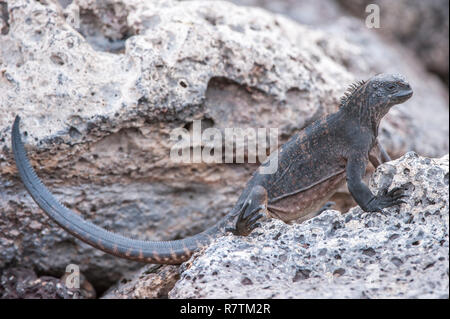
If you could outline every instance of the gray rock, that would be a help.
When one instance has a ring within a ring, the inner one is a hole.
[[[350,22],[354,26],[364,23],[367,16],[366,7],[370,4],[377,4],[380,9],[380,28],[367,31],[370,32],[374,30],[386,40],[382,46],[376,49],[382,51],[387,46],[389,51],[393,49],[393,43],[398,43],[409,50],[407,54],[417,56],[417,62],[425,66],[427,70],[439,76],[448,84],[449,70],[449,4],[448,0],[399,0],[395,1],[385,0],[323,0],[319,1],[299,0],[280,0],[276,1],[264,0],[230,0],[239,5],[262,7],[273,12],[285,15],[303,24],[310,25],[323,29],[332,31],[341,29],[344,21],[348,19],[350,13],[362,20]],[[402,64],[406,63],[399,58],[398,62]],[[373,34],[369,38],[374,39],[377,37]],[[375,61],[382,62],[381,58]],[[350,38],[353,32],[349,32]]]
[[[0,2],[0,34],[6,34],[9,32],[8,17],[7,3],[5,2]]]
[[[191,164],[180,165],[169,160],[170,146],[169,135],[173,128],[191,128],[193,119],[202,119],[205,124],[222,130],[227,127],[278,127],[281,144],[294,132],[322,115],[336,110],[340,96],[355,77],[345,65],[351,60],[363,70],[364,78],[370,76],[363,45],[351,43],[330,33],[312,29],[260,9],[239,7],[225,2],[128,1],[118,0],[96,1],[80,0],[62,5],[57,0],[37,1],[14,0],[1,7],[0,65],[0,269],[15,264],[33,267],[38,273],[58,273],[69,263],[76,263],[100,292],[106,289],[124,273],[140,268],[141,264],[109,256],[76,240],[47,219],[24,190],[18,178],[10,147],[10,129],[15,115],[21,114],[23,136],[33,165],[42,179],[63,203],[102,227],[136,237],[157,240],[174,239],[193,234],[213,224],[231,208],[256,165]],[[414,102],[419,96],[436,98],[429,104],[435,116],[420,116],[415,119],[406,113],[395,113],[391,131],[382,131],[386,140],[390,140],[388,132],[396,142],[388,146],[391,154],[410,149],[436,154],[448,148],[448,122],[441,123],[448,114],[445,97],[439,97],[431,84],[410,102],[409,107],[418,108],[428,104]],[[80,14],[79,26],[72,16],[78,10]]]
[[[344,10],[341,10],[339,3],[334,0],[322,0],[318,1],[302,0],[280,0],[276,1],[266,0],[231,0],[230,2],[240,5],[261,7],[275,13],[284,15],[302,24],[324,28],[331,25],[335,25],[338,19],[345,14]]]
[[[411,152],[397,160],[378,167],[369,185],[375,193],[381,188],[408,185],[409,196],[405,205],[388,209],[383,213],[365,213],[357,206],[344,215],[337,211],[327,211],[316,217],[301,224],[288,225],[278,220],[269,220],[247,237],[227,236],[218,240],[181,267],[181,278],[169,294],[169,298],[448,298],[449,280],[449,214],[448,155],[439,159],[425,158]]]
[[[68,288],[65,284],[64,277],[60,279],[50,276],[42,276],[38,277],[34,271],[28,268],[14,267],[2,271],[0,278],[0,299],[92,299],[96,297],[96,292],[92,286],[81,273],[80,276],[80,288]]]

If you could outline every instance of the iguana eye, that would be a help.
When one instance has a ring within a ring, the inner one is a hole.
[[[392,83],[387,86],[388,90],[392,91],[396,89],[397,85],[396,87],[396,84]]]

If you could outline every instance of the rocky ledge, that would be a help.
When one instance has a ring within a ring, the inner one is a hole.
[[[144,268],[132,279],[110,291],[105,297],[137,298],[154,297],[154,290],[164,290],[159,286],[164,284],[170,298],[449,298],[449,155],[437,159],[422,157],[413,152],[409,152],[399,159],[379,166],[370,180],[370,187],[374,193],[385,187],[407,186],[409,196],[405,205],[388,209],[381,213],[365,213],[357,206],[344,215],[335,210],[329,210],[301,224],[288,225],[278,220],[269,220],[247,237],[228,236],[220,238],[203,251],[196,254],[178,270],[173,266],[165,266],[149,271],[149,267]],[[175,280],[161,281],[161,278],[175,278],[179,271],[180,278],[170,291]]]

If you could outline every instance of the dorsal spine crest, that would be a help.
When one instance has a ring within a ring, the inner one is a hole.
[[[349,100],[352,95],[367,82],[362,80],[353,83],[348,87],[344,94],[341,98],[341,103],[340,107],[343,107]]]

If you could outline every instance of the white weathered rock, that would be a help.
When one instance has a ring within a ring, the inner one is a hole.
[[[270,220],[247,237],[228,236],[220,239],[182,266],[181,278],[169,294],[170,298],[448,298],[449,280],[448,274],[449,268],[449,169],[448,156],[438,159],[423,158],[411,152],[401,158],[378,167],[370,185],[374,192],[385,186],[393,187],[409,185],[409,197],[403,206],[386,209],[384,213],[365,213],[358,207],[343,215],[337,211],[327,211],[305,223],[289,226],[278,220]]]

